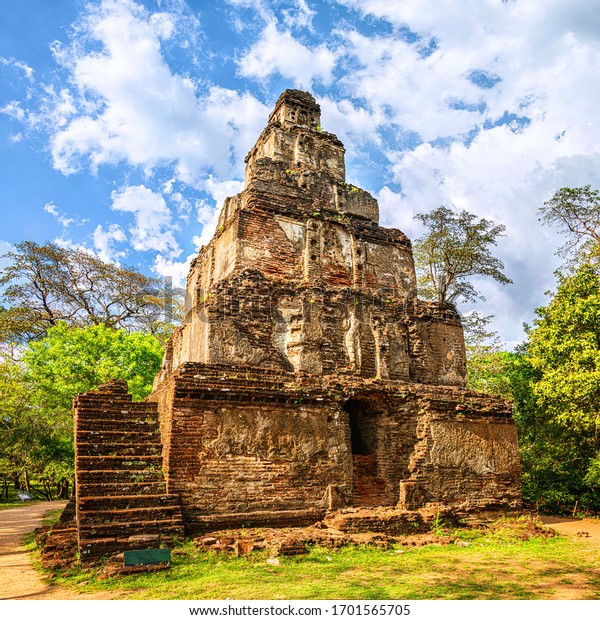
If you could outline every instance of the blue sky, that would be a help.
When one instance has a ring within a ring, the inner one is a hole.
[[[241,190],[245,156],[265,124],[271,108],[283,89],[292,87],[310,90],[321,104],[323,128],[337,134],[346,146],[348,180],[370,191],[379,201],[383,224],[400,228],[413,239],[421,233],[413,215],[447,203],[506,224],[507,233],[496,248],[515,284],[503,288],[487,281],[478,283],[488,300],[477,309],[496,316],[494,326],[509,345],[522,339],[522,322],[531,321],[534,308],[547,302],[543,292],[553,287],[560,238],[537,221],[537,208],[561,186],[600,185],[600,132],[597,103],[600,99],[600,0],[545,0],[542,11],[539,0],[224,0],[219,3],[194,0],[21,0],[0,2],[0,252],[23,240],[53,241],[68,247],[84,247],[102,258],[182,281],[190,259],[211,236],[222,199]]]

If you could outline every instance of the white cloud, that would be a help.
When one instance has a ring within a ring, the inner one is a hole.
[[[336,60],[336,55],[324,45],[319,45],[311,48],[304,45],[294,38],[288,30],[280,31],[275,22],[271,22],[266,25],[259,40],[238,60],[240,76],[256,78],[261,80],[278,73],[285,78],[292,80],[297,87],[308,88],[315,82],[320,82],[326,85],[330,84],[332,80],[332,73]]]
[[[88,247],[82,243],[76,242],[69,238],[64,236],[65,233],[62,235],[53,239],[53,243],[64,249],[81,251],[91,255],[96,255],[96,253]]]
[[[4,114],[14,119],[19,121],[23,121],[26,117],[26,113],[19,101],[11,101],[0,108],[0,113]]]
[[[187,256],[187,258],[183,261],[178,261],[170,260],[161,255],[157,255],[155,259],[153,268],[156,273],[165,278],[171,278],[172,285],[176,288],[185,287],[186,280],[189,270],[191,261],[198,255],[195,253]]]
[[[380,112],[365,107],[355,106],[349,99],[342,99],[334,100],[330,97],[318,98],[322,113],[322,123],[325,130],[334,133],[342,138],[349,151],[355,143],[357,148],[366,141],[379,145],[381,142],[377,130],[378,126],[387,121]]]
[[[316,11],[312,10],[309,6],[306,0],[295,0],[293,7],[282,10],[284,23],[291,28],[305,28],[312,29],[312,18],[316,15]]]
[[[93,7],[80,24],[77,36],[68,47],[55,46],[55,58],[70,70],[74,88],[69,97],[60,93],[64,111],[59,121],[48,111],[42,110],[43,119],[53,125],[52,152],[55,167],[67,175],[87,165],[95,172],[102,166],[123,162],[140,167],[150,174],[156,166],[173,165],[177,179],[196,185],[209,168],[222,177],[238,174],[241,161],[267,116],[268,110],[251,95],[213,86],[200,96],[194,82],[187,76],[173,72],[163,57],[161,44],[174,35],[176,16],[164,13],[150,15],[144,8],[129,0],[104,0],[100,5]],[[100,51],[90,51],[89,43],[100,47]]]
[[[44,211],[52,215],[63,227],[67,228],[72,224],[78,221],[76,218],[72,218],[68,217],[56,207],[56,205],[52,201],[47,203],[43,207]]]
[[[356,58],[359,66],[346,77],[346,84],[373,107],[389,106],[392,120],[404,128],[418,132],[425,141],[445,136],[457,136],[488,121],[496,121],[506,112],[527,117],[535,122],[551,112],[557,125],[571,118],[595,118],[593,104],[600,93],[600,84],[585,78],[596,74],[600,60],[598,38],[590,38],[589,33],[600,21],[583,0],[570,3],[567,11],[563,0],[549,0],[542,11],[532,0],[505,3],[495,0],[483,0],[475,4],[466,0],[408,0],[393,4],[382,0],[343,0],[343,4],[352,6],[363,13],[386,19],[397,27],[407,27],[421,37],[415,41],[405,40],[401,34],[367,36],[352,30],[339,32],[346,40],[348,53]],[[484,88],[472,79],[473,71],[497,76],[497,83]],[[433,39],[436,43],[426,54],[423,50]],[[572,94],[566,101],[563,92]]]
[[[9,67],[13,67],[22,72],[25,76],[27,80],[32,81],[33,79],[34,70],[28,65],[22,61],[17,60],[14,58],[8,58],[0,56],[0,64]]]
[[[128,253],[124,250],[118,250],[114,247],[116,243],[124,243],[127,239],[125,233],[119,225],[115,224],[110,224],[106,232],[101,224],[97,226],[92,235],[94,247],[99,258],[107,262],[118,262],[120,258],[124,258]]]
[[[134,215],[134,223],[129,227],[130,241],[134,250],[139,251],[146,251],[153,250],[168,258],[173,259],[180,255],[181,250],[174,236],[171,212],[167,205],[163,196],[156,193],[144,186],[130,186],[112,193],[112,203],[110,208],[115,211],[130,213]]]
[[[232,6],[239,8],[243,8],[252,9],[260,13],[265,13],[270,12],[268,5],[264,0],[226,0],[226,3]]]

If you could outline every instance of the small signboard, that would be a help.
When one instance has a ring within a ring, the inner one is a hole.
[[[124,566],[150,565],[165,563],[170,563],[171,550],[167,548],[161,548],[157,549],[135,550],[124,551]]]

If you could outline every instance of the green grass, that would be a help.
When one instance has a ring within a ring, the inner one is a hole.
[[[314,547],[307,555],[280,559],[280,567],[266,564],[267,555],[262,552],[239,558],[197,550],[190,541],[174,549],[171,570],[132,576],[101,578],[100,571],[70,571],[57,574],[51,582],[87,592],[116,590],[119,598],[146,599],[389,599],[497,599],[600,598],[600,550],[566,538],[518,540],[514,532],[508,529],[488,534],[477,531],[461,531],[459,535],[470,546],[434,545],[410,550],[398,547],[387,550],[361,546],[345,547],[338,551]]]
[[[64,507],[51,510],[44,514],[42,521],[42,526],[48,525],[52,525],[58,522],[60,517],[64,511]]]

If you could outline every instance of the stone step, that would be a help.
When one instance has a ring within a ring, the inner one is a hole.
[[[105,419],[91,419],[77,420],[77,433],[89,431],[134,432],[158,432],[158,420],[144,421],[121,419],[107,418]]]
[[[150,471],[146,469],[113,469],[91,470],[85,470],[79,469],[77,481],[79,485],[110,483],[120,484],[145,483],[158,483],[163,482],[164,478],[162,470]]]
[[[259,379],[267,377],[277,379],[283,382],[293,378],[293,374],[288,372],[270,368],[264,368],[258,369],[253,366],[247,366],[227,364],[205,364],[197,362],[186,362],[179,367],[178,372],[181,375],[191,376],[195,378],[202,377],[217,378],[221,376],[236,376],[242,379],[250,380],[254,377]]]
[[[88,410],[78,410],[77,414],[77,418],[80,422],[85,421],[91,421],[107,419],[112,419],[122,421],[135,421],[156,423],[158,419],[158,414],[156,410],[152,411],[122,410],[99,411],[96,409],[90,409]]]
[[[156,413],[157,407],[156,403],[145,401],[132,401],[131,397],[113,398],[107,398],[106,396],[96,397],[80,399],[77,404],[77,412],[84,412],[96,410],[100,408],[104,410],[127,411],[153,411]]]
[[[132,400],[132,396],[125,391],[120,393],[113,393],[107,394],[106,392],[96,391],[93,390],[81,396],[85,398],[76,397],[75,404],[77,408],[88,408],[95,403],[105,407],[107,402],[116,407],[131,407],[133,402]]]
[[[99,496],[103,496],[107,498],[134,495],[145,496],[166,494],[166,484],[164,481],[146,482],[115,482],[111,480],[110,482],[93,482],[83,483],[79,480],[78,493],[79,498],[87,498]]]
[[[111,456],[158,456],[162,455],[162,445],[158,440],[150,440],[138,443],[126,442],[99,442],[99,441],[87,443],[79,442],[77,446],[78,457],[92,457],[96,456],[100,457]]]
[[[78,528],[80,541],[98,538],[126,538],[131,536],[150,535],[183,535],[183,525],[180,517],[179,520],[169,518],[161,520],[146,520],[101,524],[93,524],[81,519]]]
[[[133,508],[101,510],[100,509],[84,510],[80,509],[79,514],[80,522],[84,528],[91,526],[102,526],[115,524],[127,525],[132,523],[145,522],[169,522],[175,525],[182,526],[183,524],[180,507],[178,505],[168,506],[153,505]]]
[[[234,388],[234,389],[245,388],[249,386],[253,389],[257,388],[270,389],[283,389],[285,386],[285,382],[263,376],[246,379],[242,377],[238,378],[226,376],[216,376],[214,377],[206,377],[206,381],[212,388],[217,390],[221,387]],[[203,385],[204,379],[194,377],[194,385]]]
[[[78,430],[77,436],[80,443],[92,444],[96,443],[105,445],[114,444],[143,444],[150,443],[155,444],[160,443],[160,433],[157,425],[155,428],[150,426],[141,431],[117,430],[107,430],[103,429],[95,430]]]
[[[77,546],[77,529],[74,525],[71,527],[60,527],[62,528],[55,527],[52,531],[53,535],[48,537],[43,547],[43,553],[45,554],[57,551],[65,551],[69,548]]]
[[[96,496],[94,497],[80,497],[78,503],[80,511],[86,512],[94,510],[102,511],[105,510],[109,511],[114,510],[135,509],[158,506],[165,507],[175,507],[179,508],[180,504],[179,496],[165,493],[156,495],[125,495],[117,497]]]
[[[81,472],[100,471],[137,471],[144,470],[153,473],[157,471],[162,471],[162,454],[146,455],[111,455],[87,456],[78,454],[76,458],[76,466]]]
[[[210,386],[188,386],[184,389],[182,388],[178,389],[176,396],[179,399],[192,399],[198,401],[206,400],[204,401],[235,400],[257,402],[277,402],[282,403],[291,402],[296,404],[306,397],[300,393],[291,395],[285,394],[283,388],[260,388],[254,389],[247,385],[243,388],[231,387],[224,385],[217,388]],[[275,395],[280,392],[280,396]]]

